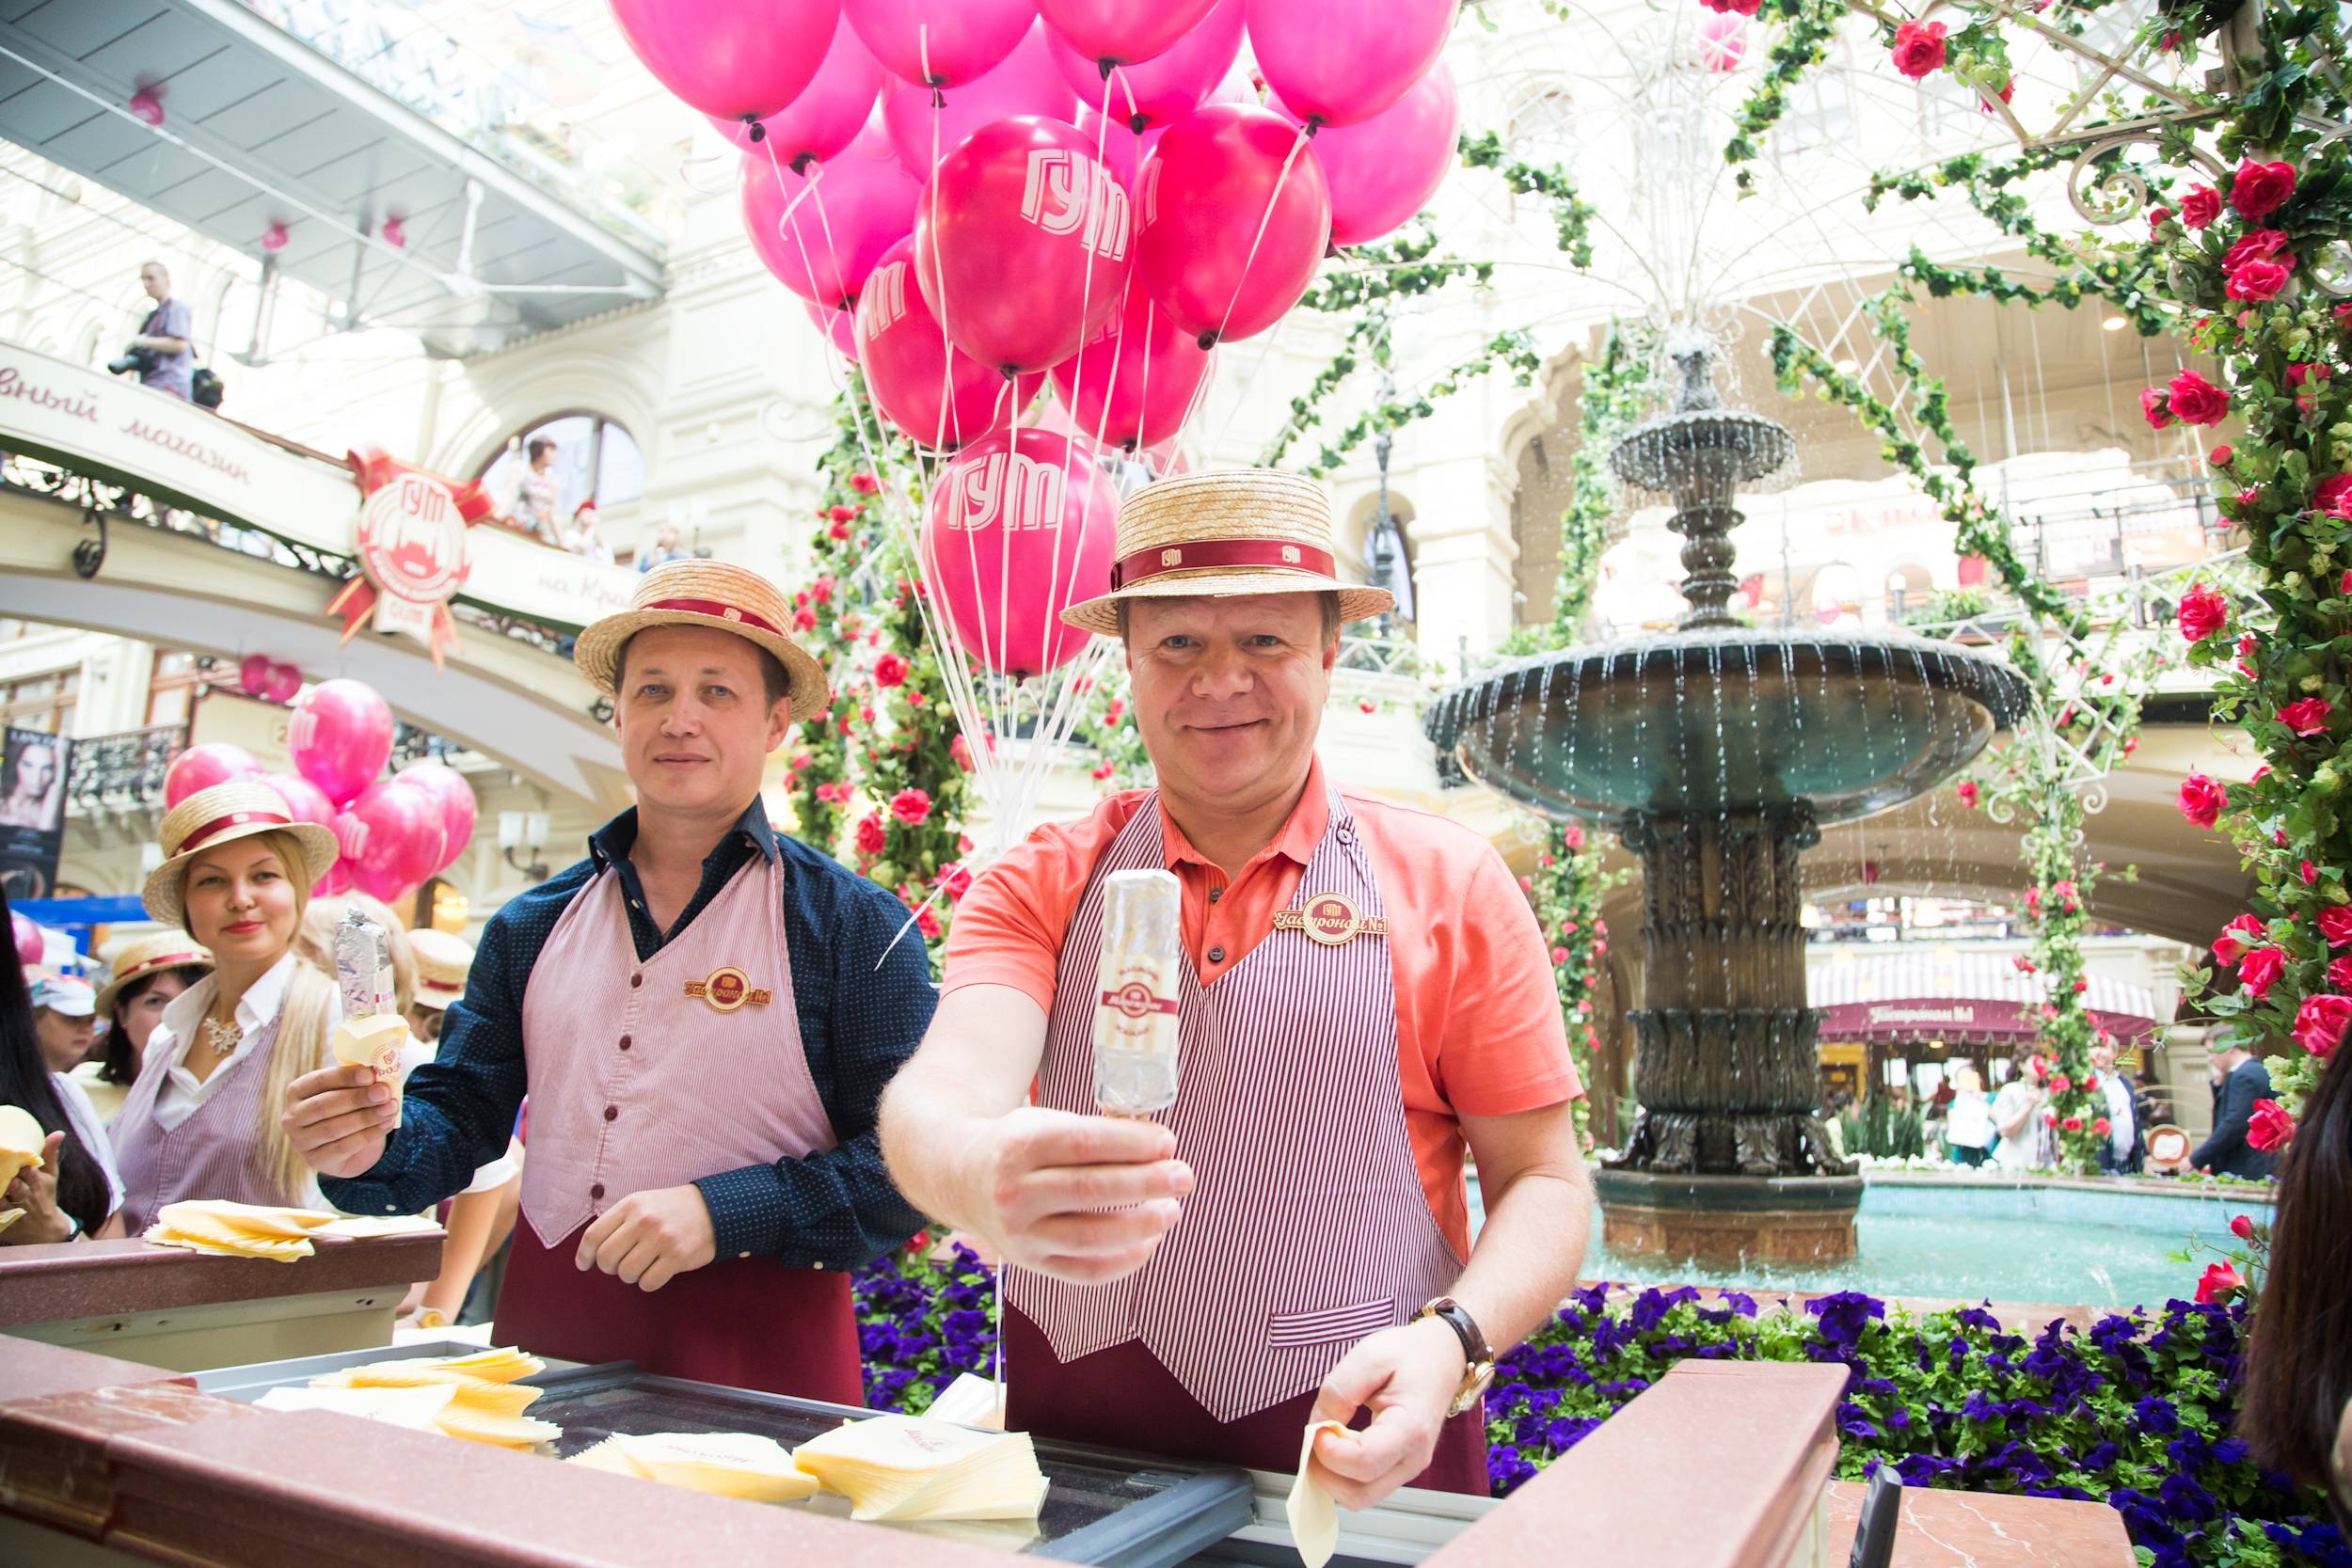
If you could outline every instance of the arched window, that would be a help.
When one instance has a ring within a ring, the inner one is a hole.
[[[544,495],[551,482],[550,514],[558,527],[566,526],[580,506],[592,501],[600,513],[642,498],[644,487],[643,459],[637,444],[624,426],[595,413],[571,413],[546,420],[513,435],[479,476],[501,514],[528,531],[532,524],[522,501],[532,449],[545,441],[552,452],[545,476],[532,486],[535,494]]]

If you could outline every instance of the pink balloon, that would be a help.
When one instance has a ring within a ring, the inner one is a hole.
[[[260,781],[273,790],[285,801],[289,814],[295,821],[314,823],[330,827],[334,826],[339,809],[318,786],[299,774],[288,772],[275,772],[262,776]]]
[[[350,861],[352,880],[358,889],[389,903],[437,869],[445,840],[438,800],[426,789],[389,780],[369,786],[339,819],[338,832],[345,860]]]
[[[957,448],[1005,427],[1035,393],[1035,382],[1023,386],[950,345],[915,282],[913,237],[893,246],[870,277],[856,308],[857,351],[873,402],[885,419],[922,446]]]
[[[220,784],[258,778],[264,771],[257,759],[244,748],[227,742],[214,742],[185,748],[169,765],[165,779],[165,801],[167,808],[175,806],[187,796]]]
[[[1458,9],[1457,0],[1247,0],[1247,27],[1258,67],[1268,87],[1297,114],[1327,126],[1348,125],[1373,117],[1400,100],[1438,59]]]
[[[1167,51],[1137,63],[1116,66],[1105,86],[1098,59],[1073,40],[1049,26],[1047,36],[1054,62],[1083,105],[1100,111],[1107,102],[1110,116],[1137,131],[1162,126],[1198,107],[1230,71],[1237,56],[1244,30],[1244,0],[1220,0]],[[1088,0],[1089,8],[1098,8],[1102,0]]]
[[[1106,444],[1133,449],[1158,445],[1181,431],[1212,356],[1193,337],[1180,330],[1142,287],[1132,283],[1120,316],[1110,323],[1112,329],[1050,372],[1056,390],[1078,429]]]
[[[761,260],[789,290],[814,304],[835,308],[852,301],[882,254],[909,232],[921,183],[893,158],[887,139],[879,129],[869,127],[836,157],[812,166],[805,176],[777,166],[763,153],[746,154],[741,172],[741,206],[747,231]]]
[[[275,663],[270,666],[262,695],[271,702],[289,703],[298,694],[303,683],[303,676],[299,668],[290,663]]]
[[[844,19],[835,21],[831,44],[810,84],[784,108],[755,122],[708,116],[711,124],[743,151],[773,152],[779,161],[788,166],[834,157],[850,145],[866,124],[887,75]]]
[[[247,695],[260,696],[264,692],[272,664],[266,655],[256,653],[246,656],[240,665],[240,688]]]
[[[1068,605],[1108,592],[1118,494],[1087,448],[1057,434],[1017,428],[978,440],[956,457],[930,497],[923,534],[924,574],[967,647],[989,669],[1020,677],[1042,673],[1075,657],[1091,635],[1059,620]]]
[[[844,356],[854,361],[858,356],[854,334],[854,313],[851,309],[821,307],[803,299],[802,305],[813,325]]]
[[[815,77],[835,28],[840,0],[612,0],[615,20],[634,54],[671,92],[706,115],[736,120],[764,119],[795,102]]]
[[[428,875],[444,869],[457,859],[469,843],[476,825],[479,802],[471,786],[462,775],[443,762],[428,761],[412,767],[395,775],[395,783],[421,790],[434,799],[439,810],[444,837],[440,857]]]
[[[311,687],[294,704],[288,728],[289,749],[297,771],[339,805],[349,803],[377,779],[388,760],[395,728],[391,710],[375,689],[353,679],[337,678]]]
[[[312,887],[311,894],[312,897],[327,897],[338,896],[350,891],[355,885],[352,870],[352,862],[347,858],[339,858]],[[340,815],[336,826],[340,842],[342,835],[342,816]]]
[[[1035,0],[1041,18],[1088,61],[1125,64],[1151,60],[1167,53],[1200,23],[1217,0]]]
[[[876,58],[898,78],[920,85],[950,87],[974,81],[1007,57],[1035,19],[1033,0],[843,0],[843,14]]]
[[[1708,16],[1701,24],[1698,50],[1701,64],[1711,73],[1729,73],[1737,69],[1744,56],[1746,45],[1745,18],[1735,13],[1720,13]]]
[[[1458,104],[1452,74],[1442,60],[1402,99],[1372,119],[1351,125],[1325,127],[1316,134],[1311,146],[1329,186],[1332,214],[1332,245],[1356,245],[1385,237],[1416,214],[1438,190],[1457,154]],[[1277,106],[1288,118],[1302,122],[1285,104]]]
[[[1328,244],[1331,201],[1321,166],[1299,144],[1299,129],[1269,109],[1216,103],[1196,111],[1169,127],[1141,172],[1138,203],[1142,215],[1136,249],[1137,277],[1181,328],[1207,343],[1246,339],[1271,326],[1303,295]]]
[[[1016,117],[983,126],[944,159],[924,190],[914,224],[915,260],[920,290],[956,345],[980,362],[1009,372],[1041,372],[1076,352],[1118,308],[1130,266],[1131,206],[1127,193],[1073,126],[1033,117]]]
[[[979,77],[961,87],[938,90],[894,79],[882,91],[882,113],[890,141],[900,162],[919,175],[927,173],[942,159],[974,132],[994,120],[1015,115],[1033,115],[1066,122],[1073,121],[1079,103],[1055,68],[1041,24],[1034,24],[1005,59]]]
[[[1133,197],[1137,188],[1137,178],[1143,162],[1157,145],[1162,132],[1157,127],[1137,135],[1123,121],[1106,119],[1095,110],[1080,104],[1076,124],[1089,149],[1101,148],[1100,158]]]
[[[38,923],[21,912],[10,910],[12,939],[20,965],[35,965],[40,963],[45,952],[45,938]]]

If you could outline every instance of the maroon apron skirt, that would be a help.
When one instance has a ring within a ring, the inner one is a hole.
[[[1290,1474],[1296,1470],[1304,1432],[1318,1395],[1312,1390],[1230,1423],[1217,1421],[1137,1339],[1061,1363],[1041,1329],[1009,1305],[1002,1312],[1009,1427],[1046,1438]],[[1484,1409],[1473,1409],[1445,1422],[1429,1465],[1408,1484],[1414,1487],[1489,1497]],[[1363,1427],[1370,1414],[1360,1409],[1349,1424]]]
[[[543,1355],[586,1363],[628,1360],[649,1373],[855,1406],[866,1404],[850,1276],[843,1272],[786,1267],[769,1259],[728,1259],[677,1275],[651,1293],[599,1271],[577,1269],[578,1230],[552,1250],[544,1246],[527,1222],[516,1225],[494,1327],[495,1340]]]

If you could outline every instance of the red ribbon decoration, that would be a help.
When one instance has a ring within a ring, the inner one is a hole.
[[[264,811],[244,811],[212,819],[183,836],[174,853],[184,853],[199,847],[218,832],[228,828],[258,822],[273,826],[292,826],[292,819],[284,816]],[[191,955],[188,961],[198,961]]]
[[[1328,551],[1291,542],[1273,539],[1241,539],[1194,542],[1137,551],[1119,561],[1112,571],[1112,591],[1167,573],[1229,567],[1268,567],[1319,574],[1327,578],[1336,576],[1334,558]]]
[[[787,636],[780,627],[754,612],[720,601],[698,598],[675,598],[657,601],[634,608],[641,611],[665,611],[704,615],[747,626],[778,637]]]

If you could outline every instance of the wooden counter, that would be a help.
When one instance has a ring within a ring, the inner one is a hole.
[[[365,1240],[316,1239],[316,1256],[289,1262],[203,1255],[133,1240],[0,1247],[0,1334],[104,1354],[180,1372],[390,1343],[393,1314],[411,1282],[432,1279],[439,1272],[442,1232]]]

